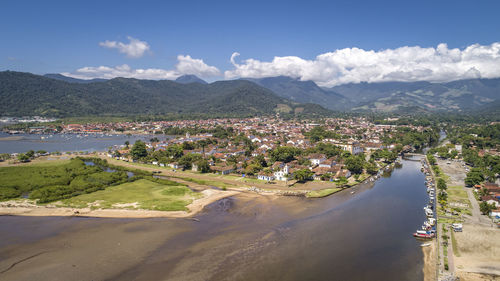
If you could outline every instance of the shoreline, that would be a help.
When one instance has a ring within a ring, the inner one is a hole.
[[[423,269],[424,281],[430,281],[437,280],[437,264],[436,257],[437,241],[433,240],[429,246],[421,246],[423,255]]]
[[[187,206],[190,211],[161,211],[141,209],[102,209],[80,208],[75,208],[51,206],[41,206],[31,203],[26,200],[24,202],[14,201],[5,201],[0,203],[0,216],[63,216],[84,217],[107,218],[157,218],[161,217],[170,218],[189,218],[199,213],[207,206],[219,200],[239,194],[241,192],[233,190],[228,191],[208,190],[203,191],[205,197],[195,200]]]

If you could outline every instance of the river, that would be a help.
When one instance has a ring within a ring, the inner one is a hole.
[[[364,184],[323,199],[243,195],[221,200],[209,206],[193,219],[111,219],[43,217],[0,217],[0,272],[16,261],[22,261],[0,275],[2,280],[22,280],[36,275],[38,280],[277,280],[423,280],[423,259],[420,243],[411,236],[426,218],[423,209],[428,199],[419,161],[403,160],[403,166],[394,170],[390,176],[378,180],[374,183]]]
[[[92,134],[88,135],[68,134],[40,135],[42,134],[19,134],[11,135],[0,131],[0,153],[22,153],[31,150],[37,151],[40,150],[44,150],[48,152],[85,151],[91,152],[96,151],[105,151],[110,147],[116,145],[123,145],[127,140],[131,144],[138,140],[149,141],[154,135],[133,135],[129,136],[125,135],[98,135]],[[162,135],[161,136],[155,135],[161,140],[165,140],[166,137]]]

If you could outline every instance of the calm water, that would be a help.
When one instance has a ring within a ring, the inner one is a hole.
[[[103,151],[108,149],[108,147],[116,145],[123,145],[127,140],[131,145],[137,140],[149,140],[154,136],[150,135],[134,135],[130,136],[122,135],[103,136],[99,135],[93,135],[59,134],[49,135],[27,134],[22,134],[10,135],[6,133],[0,132],[0,153],[19,153],[31,150],[44,150],[49,152],[82,151]],[[166,138],[165,136],[157,137],[162,141]]]
[[[62,237],[68,241],[80,230],[87,229],[94,235],[127,225],[127,232],[123,232],[124,238],[131,230],[138,234],[159,231],[166,235],[175,229],[186,228],[190,229],[162,242],[141,259],[125,269],[120,269],[112,275],[103,275],[101,279],[116,280],[340,280],[423,280],[421,245],[411,235],[426,219],[422,208],[428,200],[419,162],[403,160],[403,167],[393,171],[391,177],[379,179],[376,183],[356,187],[323,199],[311,200],[296,197],[272,199],[230,198],[219,201],[209,206],[196,218],[200,221],[165,219],[126,220],[108,219],[58,218],[0,217],[0,261],[2,256],[2,247],[30,242],[30,249],[52,237],[57,240]],[[31,270],[38,270],[37,263],[42,273],[45,260],[40,259],[29,266]],[[99,248],[96,252],[96,257],[105,256]],[[77,248],[70,255],[81,255]],[[111,242],[121,238],[113,235]],[[24,270],[20,264],[16,270]],[[136,241],[143,244],[148,241]]]

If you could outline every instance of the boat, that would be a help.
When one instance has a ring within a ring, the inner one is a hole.
[[[351,194],[354,194],[355,192],[356,191],[351,191]]]
[[[433,215],[434,215],[432,210],[430,209],[425,209],[426,216],[429,217],[433,217]]]
[[[435,237],[435,235],[436,234],[421,230],[416,230],[418,231],[413,234],[414,237],[419,238],[430,239]]]

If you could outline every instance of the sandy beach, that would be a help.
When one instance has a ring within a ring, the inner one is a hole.
[[[422,247],[423,254],[424,258],[424,264],[423,268],[424,276],[424,281],[431,281],[436,280],[437,269],[436,252],[437,246],[437,242],[436,240],[432,240],[431,242],[422,243],[424,244],[431,243],[429,244],[431,245]]]
[[[37,216],[72,216],[89,217],[112,218],[145,218],[164,217],[177,218],[190,217],[197,214],[206,206],[221,199],[241,193],[233,190],[229,191],[223,191],[208,189],[201,192],[203,197],[195,200],[187,206],[190,211],[161,211],[138,209],[102,209],[80,208],[76,208],[58,207],[53,205],[41,206],[37,205],[26,200],[21,201],[17,200],[6,201],[0,203],[0,215]]]

